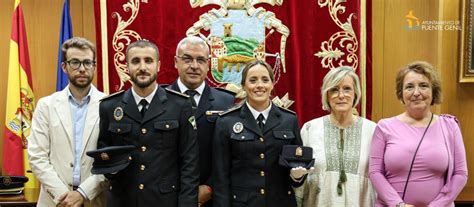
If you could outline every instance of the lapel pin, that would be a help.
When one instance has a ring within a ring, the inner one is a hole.
[[[196,117],[192,116],[190,117],[189,117],[188,121],[189,121],[195,131],[197,129],[197,125],[195,119],[195,118]]]

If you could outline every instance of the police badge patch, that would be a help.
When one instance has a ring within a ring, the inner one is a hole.
[[[123,117],[123,109],[120,107],[116,107],[113,114],[114,118],[116,121],[120,121]]]
[[[234,133],[241,133],[243,130],[243,124],[240,122],[238,122],[234,124],[233,129]]]

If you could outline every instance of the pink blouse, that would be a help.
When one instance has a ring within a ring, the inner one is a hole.
[[[415,159],[405,195],[404,202],[417,206],[453,206],[453,201],[462,189],[467,181],[467,170],[464,146],[459,128],[453,116],[441,116],[438,120],[431,124],[419,149]],[[379,121],[373,136],[369,164],[369,175],[377,194],[376,206],[394,206],[402,201],[402,196],[413,155],[426,127],[417,127],[406,124],[394,117]]]

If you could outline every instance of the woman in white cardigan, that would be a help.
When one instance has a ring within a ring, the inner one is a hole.
[[[354,109],[360,100],[361,94],[359,80],[352,67],[343,66],[330,70],[324,79],[321,91],[323,109],[331,113],[305,123],[301,130],[302,144],[313,148],[313,156],[315,160],[314,169],[297,173],[293,168],[292,176],[297,178],[301,175],[307,174],[304,184],[295,190],[296,195],[299,206],[309,207],[320,206],[328,207],[353,206],[374,206],[375,194],[368,176],[368,157],[372,137],[376,124],[371,121],[353,114]]]

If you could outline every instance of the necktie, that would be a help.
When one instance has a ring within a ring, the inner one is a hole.
[[[147,112],[147,107],[148,103],[146,99],[142,99],[139,103],[142,107],[141,111],[140,109],[140,113],[142,117],[142,119],[145,115],[146,110]]]
[[[197,105],[195,101],[194,97],[198,92],[194,90],[188,90],[184,92],[186,93],[185,94],[189,95],[192,103],[192,107],[195,108],[197,107]]]
[[[260,114],[257,118],[257,123],[260,129],[263,130],[264,126],[264,123],[263,120],[264,122],[264,118],[263,114]]]

